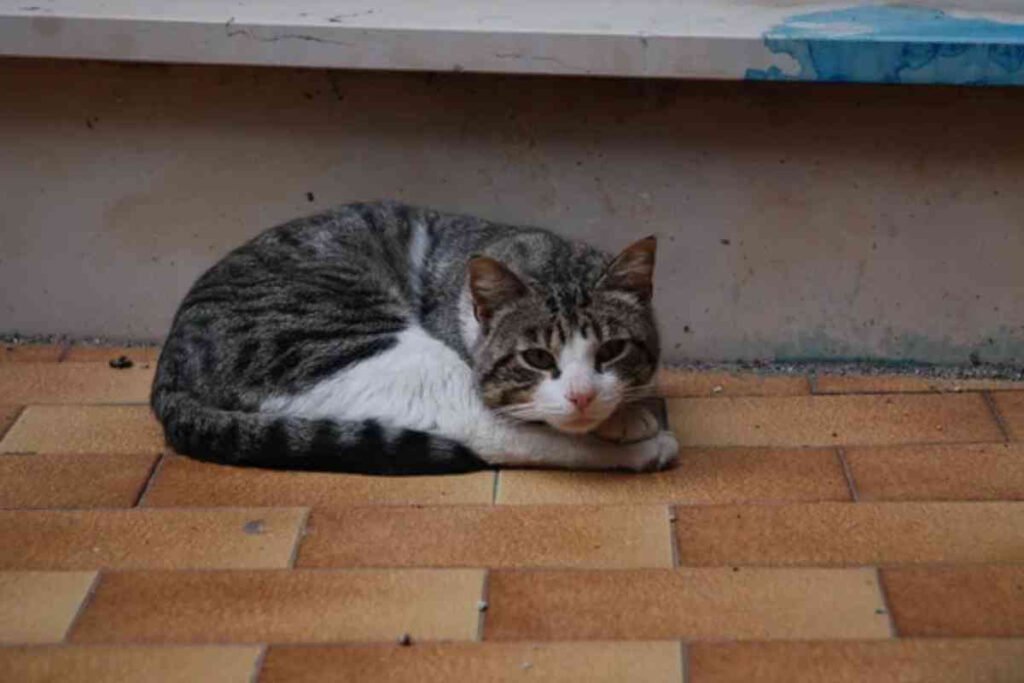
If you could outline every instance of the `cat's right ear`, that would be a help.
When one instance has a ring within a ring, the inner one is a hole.
[[[468,263],[468,271],[469,287],[473,302],[476,319],[485,327],[496,310],[526,294],[527,288],[514,273],[497,260],[486,256],[473,256]]]

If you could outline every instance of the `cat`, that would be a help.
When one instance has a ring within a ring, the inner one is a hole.
[[[661,348],[651,301],[656,239],[648,236],[613,257],[583,243],[570,241],[541,228],[512,226],[385,201],[345,205],[269,229],[225,256],[194,283],[177,311],[156,367],[150,402],[170,445],[181,454],[216,463],[276,469],[398,475],[464,472],[495,467],[656,470],[670,465],[679,444],[637,400],[651,394]]]

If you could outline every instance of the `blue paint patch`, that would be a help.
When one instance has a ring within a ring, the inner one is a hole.
[[[1024,24],[1003,23],[985,19],[956,17],[940,10],[900,6],[862,6],[847,9],[794,15],[765,34],[765,44],[772,53],[789,55],[800,65],[797,74],[786,73],[775,65],[766,69],[747,69],[746,78],[752,80],[794,80],[841,82],[968,84],[979,85],[1024,85]]]

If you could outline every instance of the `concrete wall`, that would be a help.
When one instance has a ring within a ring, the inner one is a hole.
[[[196,276],[228,249],[271,224],[336,203],[382,196],[504,220],[546,225],[614,250],[649,232],[661,235],[657,291],[669,359],[870,357],[942,362],[991,361],[1024,363],[1024,90],[646,81],[135,65],[7,59],[0,62],[0,331],[153,340],[163,336],[179,299]]]

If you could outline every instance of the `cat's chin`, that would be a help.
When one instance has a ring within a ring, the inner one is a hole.
[[[600,425],[602,421],[597,419],[585,419],[565,420],[556,422],[550,420],[548,424],[558,431],[570,434],[585,434],[595,429]]]

